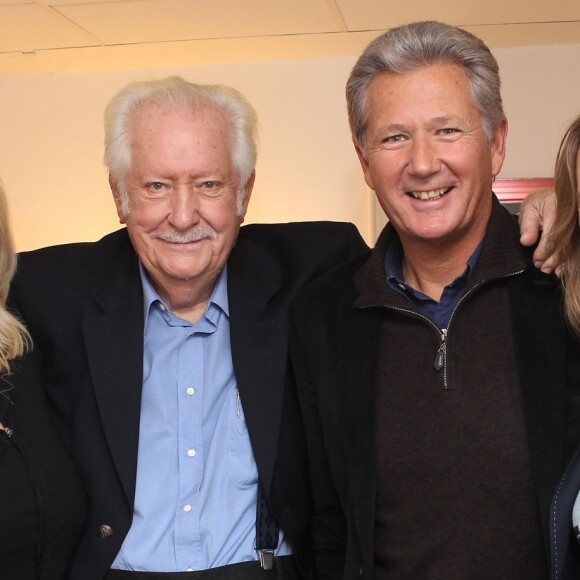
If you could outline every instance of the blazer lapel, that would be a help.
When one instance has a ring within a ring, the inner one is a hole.
[[[129,243],[128,251],[120,256],[99,286],[93,291],[91,303],[87,305],[87,314],[82,324],[89,364],[89,370],[107,443],[129,503],[132,507],[134,501],[138,448],[143,356],[143,299],[137,259]]]
[[[287,319],[288,305],[286,300],[276,304],[272,299],[281,286],[279,278],[255,247],[240,240],[228,262],[228,292],[232,357],[238,386],[255,458],[262,483],[266,490],[270,488],[276,457],[279,436],[283,396],[287,370]]]

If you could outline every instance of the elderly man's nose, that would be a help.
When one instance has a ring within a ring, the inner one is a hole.
[[[180,187],[175,190],[172,201],[170,220],[173,226],[179,229],[186,229],[199,221],[199,196],[189,187]]]

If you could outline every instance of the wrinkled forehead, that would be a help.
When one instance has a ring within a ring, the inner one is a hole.
[[[229,123],[225,114],[217,105],[201,99],[186,103],[168,103],[150,99],[137,106],[130,116],[128,126],[130,131],[133,135],[150,127],[157,127],[175,119],[180,119],[186,121],[192,120],[205,126],[214,128],[216,131],[229,129]]]
[[[232,164],[232,131],[222,112],[216,106],[205,105],[194,108],[178,106],[169,107],[155,103],[147,103],[136,110],[129,129],[130,167],[133,171],[137,166],[147,166],[156,165],[162,161],[171,162],[193,163],[197,159],[203,159],[207,162]]]
[[[368,100],[369,119],[389,120],[402,118],[408,121],[425,117],[441,118],[480,115],[473,98],[468,75],[463,68],[453,63],[446,62],[418,68],[406,73],[384,72],[375,76],[369,87]]]
[[[432,63],[415,67],[407,71],[402,72],[388,71],[379,72],[374,76],[369,84],[368,94],[396,86],[398,89],[413,85],[419,85],[423,91],[435,90],[442,88],[448,91],[458,92],[467,98],[473,99],[471,88],[471,82],[468,72],[460,64],[447,60],[443,60]]]

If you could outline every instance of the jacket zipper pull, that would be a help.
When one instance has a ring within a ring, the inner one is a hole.
[[[2,427],[0,430],[4,432],[8,438],[11,438],[13,434],[13,430],[11,428],[7,427]]]
[[[437,352],[436,357],[434,364],[434,367],[437,372],[442,369],[445,363],[446,345],[446,338],[447,330],[443,329],[441,333],[441,343]]]

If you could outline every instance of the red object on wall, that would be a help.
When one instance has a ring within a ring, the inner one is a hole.
[[[554,178],[523,178],[517,179],[503,178],[496,180],[493,184],[492,189],[502,203],[519,203],[531,192],[537,189],[554,186]]]

